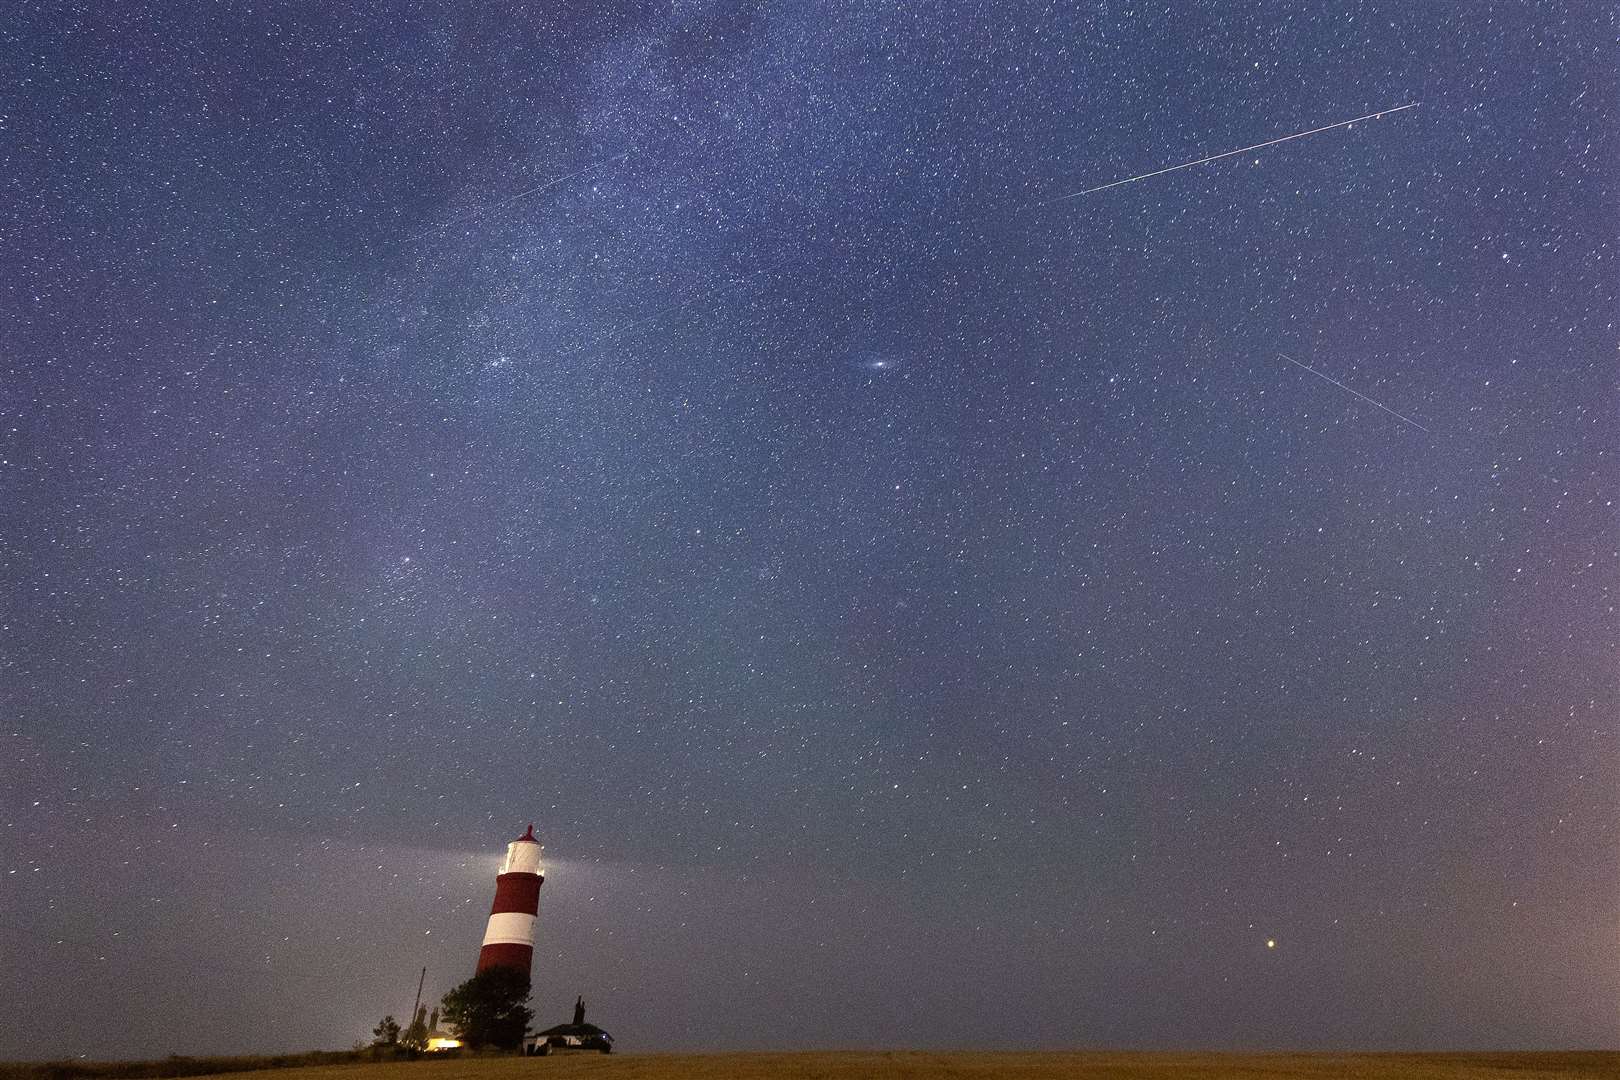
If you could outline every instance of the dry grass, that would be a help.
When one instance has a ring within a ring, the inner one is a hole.
[[[1359,1080],[1589,1080],[1620,1077],[1620,1052],[1436,1054],[1251,1054],[842,1052],[838,1053],[757,1053],[710,1055],[569,1054],[543,1058],[503,1058],[313,1067],[278,1072],[276,1080],[698,1080],[991,1080],[1325,1080],[1332,1077]]]
[[[268,1056],[207,1057],[172,1056],[162,1059],[135,1061],[89,1061],[73,1059],[42,1062],[0,1062],[0,1080],[146,1080],[242,1073],[272,1069],[305,1068],[315,1066],[351,1066],[362,1062],[395,1061],[407,1055],[399,1049],[366,1048],[347,1051],[318,1051]]]

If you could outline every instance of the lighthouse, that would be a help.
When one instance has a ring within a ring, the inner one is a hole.
[[[523,836],[510,843],[497,877],[496,892],[476,968],[478,974],[495,967],[508,967],[529,976],[533,951],[534,926],[537,916],[539,892],[544,879],[540,844],[534,836],[532,823]]]

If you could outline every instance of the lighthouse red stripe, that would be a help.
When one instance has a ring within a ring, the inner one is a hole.
[[[523,913],[533,915],[538,911],[538,894],[541,888],[542,878],[535,874],[519,873],[498,875],[496,892],[491,913]]]
[[[522,970],[526,976],[530,972],[533,950],[532,946],[507,943],[486,945],[481,948],[475,974],[492,967],[507,967]]]

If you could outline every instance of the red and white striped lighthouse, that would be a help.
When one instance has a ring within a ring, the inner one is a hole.
[[[508,845],[506,856],[498,873],[496,893],[479,956],[476,971],[480,973],[492,967],[507,967],[522,971],[526,976],[530,973],[533,950],[534,925],[537,917],[539,892],[544,880],[540,845],[534,836],[532,823],[523,836]]]

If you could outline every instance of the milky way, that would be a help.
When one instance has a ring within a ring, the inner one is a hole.
[[[0,696],[7,747],[0,782],[0,1000],[23,1005],[0,1056],[127,1056],[348,1046],[408,1007],[423,965],[431,998],[471,973],[502,847],[533,820],[554,866],[542,896],[534,991],[539,1019],[560,1022],[578,993],[624,1049],[837,1046],[1615,1046],[1617,875],[1615,400],[1616,15],[1603,5],[864,4],[379,4],[22,4],[0,29]],[[1028,213],[1052,194],[1401,101],[1423,108]],[[1281,353],[1357,394],[1287,368]]]

